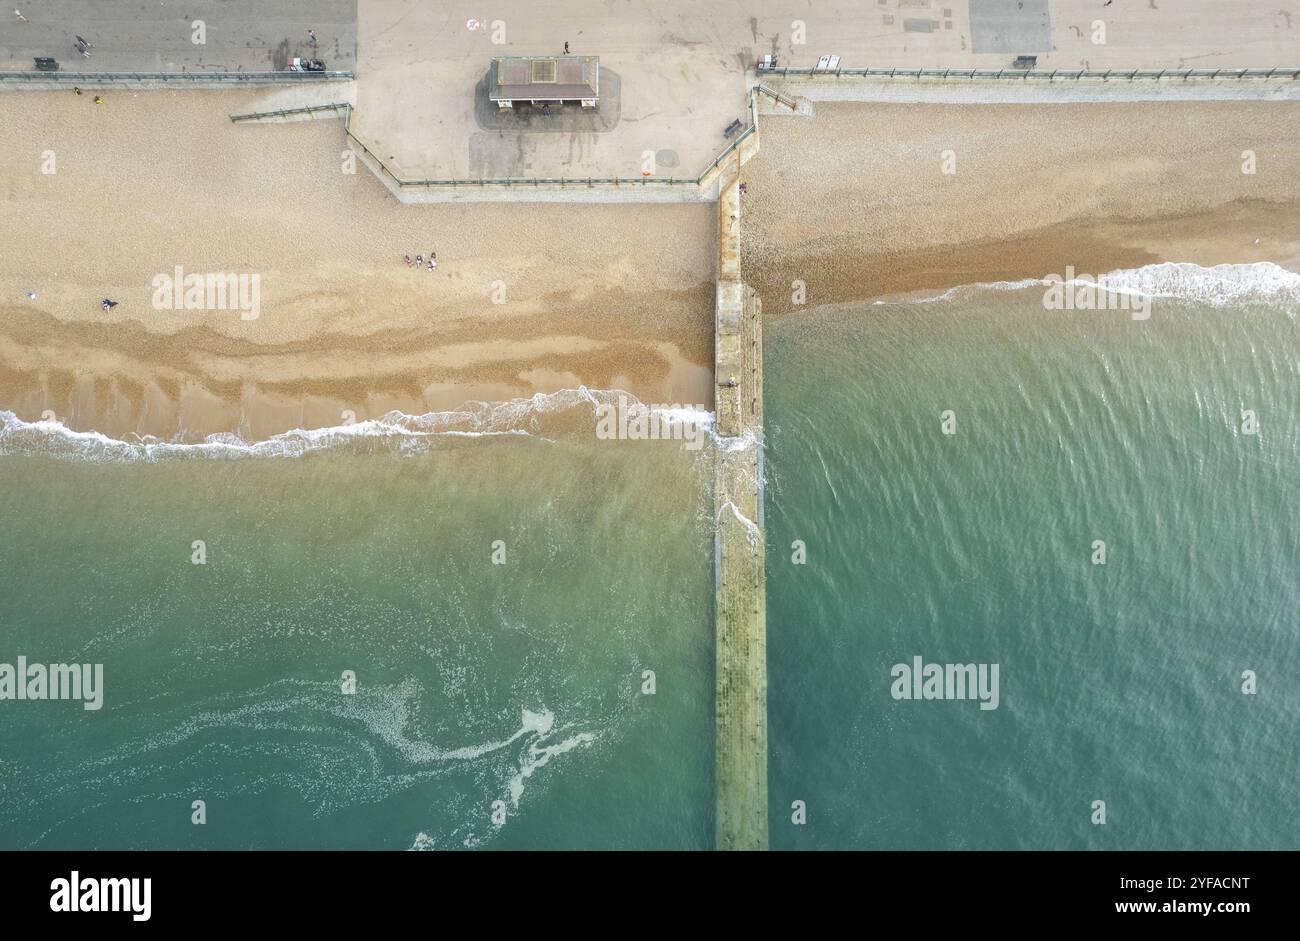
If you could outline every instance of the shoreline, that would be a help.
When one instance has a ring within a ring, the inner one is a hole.
[[[914,251],[855,255],[845,248],[806,252],[753,270],[747,276],[764,297],[764,313],[781,319],[816,306],[874,302],[924,293],[938,294],[955,288],[1042,279],[1050,275],[1063,275],[1067,267],[1094,276],[1164,264],[1191,264],[1206,268],[1267,262],[1300,274],[1300,203],[1245,203],[1202,212],[1137,223],[1126,220],[1082,220],[1055,224],[1013,238],[977,244],[933,246]],[[797,278],[808,280],[806,304],[793,305],[787,285]],[[1273,227],[1264,238],[1255,234],[1261,224]]]
[[[191,443],[225,432],[253,442],[298,429],[327,429],[396,412],[417,416],[569,389],[624,390],[641,401],[712,407],[717,210],[715,205],[467,204],[401,205],[365,167],[341,169],[342,130],[336,122],[233,127],[226,116],[259,100],[256,90],[109,92],[102,108],[66,93],[32,92],[0,99],[0,130],[11,140],[35,140],[58,156],[58,172],[45,175],[28,152],[0,151],[7,229],[0,236],[0,409],[31,423],[48,411],[73,431]],[[1038,278],[1067,269],[1096,274],[1170,261],[1204,265],[1267,261],[1300,270],[1300,103],[1183,102],[1058,105],[968,105],[819,104],[816,117],[765,117],[760,153],[743,168],[742,272],[770,315],[964,285]],[[189,272],[250,272],[260,277],[260,316],[243,321],[238,310],[155,310],[150,279],[179,265]],[[436,272],[406,268],[401,255],[438,251]],[[1258,157],[1256,173],[1241,172],[1246,149]],[[128,178],[121,171],[123,153],[141,161]],[[806,285],[805,306],[791,303],[793,284]],[[105,295],[121,302],[107,313],[97,303]]]
[[[516,396],[510,384],[474,386],[452,383],[429,388],[422,397],[367,396],[367,414],[357,414],[346,399],[312,394],[301,400],[264,391],[239,399],[237,406],[202,388],[182,389],[173,401],[160,383],[153,382],[144,390],[138,426],[147,416],[164,430],[162,434],[131,428],[114,433],[98,427],[79,428],[59,417],[45,433],[72,439],[88,436],[106,439],[95,444],[110,451],[143,450],[148,448],[214,450],[253,454],[298,453],[292,442],[309,442],[305,450],[331,446],[348,437],[408,436],[412,438],[469,437],[532,434],[525,426],[554,413],[560,416],[559,427],[574,427],[562,416],[574,409],[623,395],[638,398],[626,388],[563,387]],[[808,314],[856,308],[865,303],[921,303],[942,300],[944,295],[961,289],[988,290],[1035,287],[1041,276],[1025,276],[938,284],[932,288],[852,296],[841,299],[821,297],[798,312]],[[1139,272],[1166,265],[1189,265],[1208,274],[1216,265],[1163,259],[1134,267],[1100,268],[1090,273],[1076,272],[1076,276]],[[1280,265],[1266,258],[1251,262],[1220,262],[1215,264],[1235,269],[1264,263],[1300,278],[1300,264]],[[639,400],[653,408],[712,408],[704,403]],[[118,379],[111,388],[115,406],[135,399]],[[27,415],[5,404],[0,409],[31,425],[44,420],[40,414]],[[197,418],[206,428],[190,432],[183,423]],[[785,325],[794,319],[788,310],[776,320]],[[235,416],[233,426],[211,430],[212,424],[228,423]],[[171,421],[183,422],[177,430],[167,434]],[[422,402],[437,404],[414,412]],[[1152,297],[1185,297],[1178,294],[1157,294]]]
[[[10,140],[36,140],[57,156],[57,172],[45,175],[25,147],[0,151],[0,174],[12,182],[2,201],[8,224],[0,239],[0,407],[29,422],[48,410],[74,430],[196,441],[218,432],[258,441],[298,427],[329,427],[398,410],[412,415],[580,387],[626,390],[642,401],[711,405],[716,207],[703,204],[636,207],[563,205],[401,205],[364,166],[348,166],[339,122],[232,127],[227,114],[254,106],[262,92],[236,90],[108,92],[99,108],[70,93],[32,93],[0,99],[0,129]],[[154,309],[152,280],[178,266],[191,273],[234,273],[259,277],[259,317],[244,321],[238,309],[194,310]],[[438,253],[437,271],[405,266],[402,257]],[[124,153],[139,161],[128,179],[120,168]],[[120,303],[107,313],[98,306],[104,296]],[[174,136],[159,140],[158,126],[167,126]]]
[[[863,301],[921,290],[942,291],[959,285],[1038,278],[1072,268],[1094,274],[1166,262],[1213,264],[1269,261],[1300,272],[1300,102],[1133,102],[1032,105],[847,104],[818,102],[814,117],[774,116],[764,120],[760,153],[743,168],[748,188],[742,249],[745,276],[762,294],[765,314],[782,317],[799,307],[792,300],[794,281],[805,283],[806,305]]]
[[[454,439],[527,437],[547,441],[576,434],[597,437],[611,410],[626,405],[645,407],[659,422],[692,423],[707,434],[712,427],[712,413],[689,404],[640,402],[624,390],[600,390],[583,387],[494,402],[470,401],[455,409],[414,415],[395,410],[372,418],[312,427],[296,426],[263,438],[244,438],[237,432],[212,432],[201,438],[182,435],[167,439],[132,432],[120,438],[95,430],[72,429],[56,418],[27,421],[0,407],[0,457],[11,455],[87,458],[112,462],[152,461],[183,456],[230,458],[247,457],[302,456],[309,452],[349,447],[394,446],[404,454],[452,444]],[[686,440],[669,431],[667,440]]]

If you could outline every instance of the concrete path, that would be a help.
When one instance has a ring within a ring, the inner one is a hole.
[[[321,58],[331,70],[354,70],[356,61],[356,0],[154,0],[8,0],[0,10],[0,70],[30,70],[36,56],[56,57],[64,71],[263,71],[283,69],[291,56]],[[81,57],[73,47],[78,34],[92,44],[90,58]],[[204,23],[203,43],[195,43],[197,21]],[[308,29],[316,31],[316,46],[311,43]],[[14,14],[15,6],[27,19],[21,22]]]

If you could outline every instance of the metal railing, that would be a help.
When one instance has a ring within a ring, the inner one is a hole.
[[[68,84],[129,84],[144,83],[193,84],[209,83],[242,84],[308,83],[312,82],[350,80],[355,77],[352,71],[297,72],[293,71],[175,72],[77,72],[25,70],[21,71],[0,71],[0,82],[23,84],[63,83]]]
[[[643,176],[639,178],[609,177],[547,178],[502,178],[426,179],[408,180],[399,177],[355,135],[352,129],[352,109],[349,105],[345,128],[346,136],[360,148],[364,156],[376,166],[381,176],[390,179],[399,189],[425,187],[478,188],[490,187],[523,188],[546,186],[605,186],[626,187],[677,186],[702,186],[719,167],[743,142],[757,131],[757,96],[755,91],[750,92],[748,105],[750,116],[749,124],[721,152],[703,172],[692,178]]]
[[[1023,80],[1031,79],[1052,81],[1089,79],[1108,80],[1133,80],[1256,79],[1300,80],[1300,68],[1291,67],[1285,68],[1277,67],[1268,69],[1239,69],[1083,70],[1057,69],[1053,71],[1009,69],[992,70],[982,69],[872,69],[851,69],[839,68],[832,70],[777,68],[760,70],[760,76],[800,77],[823,77],[924,78],[970,80],[990,79]]]
[[[422,187],[473,187],[608,186],[622,187],[679,186],[702,186],[728,157],[747,139],[757,132],[757,92],[752,89],[749,98],[750,122],[700,174],[694,177],[629,177],[428,179],[408,180],[395,175],[380,158],[357,137],[352,128],[352,106],[346,102],[230,115],[233,123],[329,110],[346,109],[345,133],[378,169],[381,176],[389,178],[399,188]],[[0,71],[0,82],[10,81],[20,84],[52,83],[97,85],[146,83],[197,84],[206,83],[243,84],[308,82],[350,80],[356,76],[350,71],[302,72],[280,71],[258,72],[76,72],[24,70],[20,71]],[[784,96],[766,89],[768,94],[781,100]]]
[[[765,95],[769,97],[793,111],[797,111],[798,107],[797,103],[795,99],[767,87],[761,84],[757,84],[753,89],[754,93]]]
[[[337,111],[341,109],[350,112],[351,104],[343,102],[261,112],[255,112],[231,114],[229,119],[235,123],[246,121],[254,121],[300,114],[306,114],[325,111]]]

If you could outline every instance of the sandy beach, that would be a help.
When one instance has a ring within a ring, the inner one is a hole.
[[[761,292],[766,316],[791,312],[792,281],[805,281],[807,307],[980,282],[1040,278],[1067,268],[1094,274],[1169,261],[1208,265],[1270,261],[1300,271],[1300,104],[1273,102],[1155,102],[1145,103],[1021,105],[926,105],[817,103],[815,117],[764,117],[760,153],[743,168],[749,191],[744,204],[743,263],[746,279]],[[1254,152],[1254,174],[1243,173],[1244,151]]]
[[[0,130],[13,145],[0,154],[4,222],[0,242],[0,407],[31,421],[48,409],[74,429],[195,441],[212,432],[236,432],[250,441],[297,427],[326,427],[400,410],[413,415],[568,388],[624,389],[647,402],[711,404],[715,209],[711,206],[401,206],[362,164],[345,173],[342,121],[232,125],[228,114],[257,109],[258,91],[109,91],[102,106],[69,90],[0,95]],[[187,273],[227,272],[260,275],[260,316],[244,321],[239,310],[155,310],[152,279],[179,266]],[[407,268],[402,256],[435,251],[437,271]],[[104,297],[120,302],[110,313],[100,309]],[[41,172],[51,151],[54,173]]]
[[[256,108],[258,91],[105,91],[103,105],[68,91],[0,95],[4,226],[0,238],[0,407],[32,421],[48,410],[73,429],[191,441],[221,431],[256,440],[290,429],[327,427],[396,410],[415,414],[575,387],[626,389],[644,401],[711,405],[716,208],[710,205],[399,205],[362,164],[347,174],[341,121],[233,126],[227,115]],[[1280,103],[1189,103],[945,106],[819,104],[814,118],[764,117],[760,155],[745,167],[743,276],[760,290],[768,316],[789,312],[792,281],[805,281],[809,306],[1064,271],[1099,272],[1163,261],[1300,263],[1300,106]],[[151,280],[180,266],[188,273],[238,272],[260,277],[260,315],[245,321],[238,310],[155,310]],[[437,272],[407,268],[402,256],[438,252]],[[1255,174],[1241,172],[1245,150],[1255,153]],[[110,313],[100,309],[104,296],[120,302]]]

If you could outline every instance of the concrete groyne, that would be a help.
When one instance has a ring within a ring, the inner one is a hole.
[[[768,845],[767,804],[767,695],[762,455],[763,415],[761,305],[756,293],[741,280],[739,250],[741,201],[738,169],[748,154],[738,154],[719,186],[719,260],[715,322],[715,389],[718,443],[715,471],[715,620],[716,642],[715,715],[716,848],[726,850],[765,850]]]

